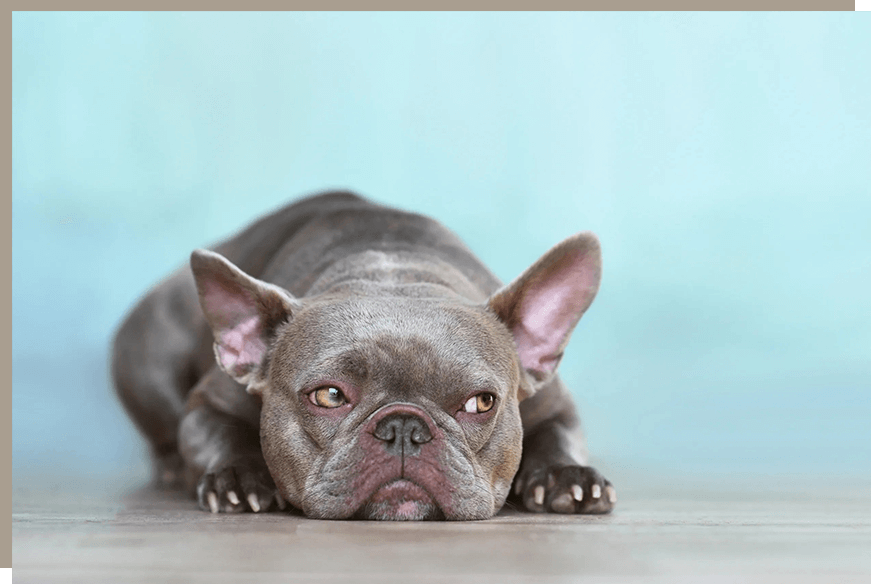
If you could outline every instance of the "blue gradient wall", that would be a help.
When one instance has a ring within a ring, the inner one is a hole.
[[[431,214],[458,232],[503,280],[511,279],[554,243],[575,231],[593,229],[602,239],[605,267],[601,293],[574,336],[561,370],[581,405],[592,451],[610,466],[752,473],[823,471],[867,476],[871,471],[871,312],[868,301],[871,284],[871,20],[852,14],[261,14],[17,13],[13,15],[13,467],[106,473],[141,463],[142,445],[109,388],[106,359],[112,329],[138,296],[197,247],[214,241],[291,198],[329,187],[349,187],[380,201]]]

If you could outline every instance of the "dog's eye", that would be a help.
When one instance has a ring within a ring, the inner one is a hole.
[[[464,405],[464,411],[470,413],[484,413],[492,409],[495,403],[495,396],[490,393],[480,393],[468,399]]]
[[[332,387],[322,387],[310,393],[309,398],[312,403],[318,406],[326,408],[336,408],[348,403],[343,393],[338,388]]]

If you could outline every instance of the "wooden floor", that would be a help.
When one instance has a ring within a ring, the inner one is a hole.
[[[97,485],[63,480],[16,483],[13,498],[13,573],[15,583],[88,583],[385,582],[544,582],[689,582],[805,582],[824,583],[871,582],[871,489],[867,482],[845,487],[818,481],[773,480],[756,489],[752,480],[737,486],[650,483],[637,479],[622,487],[617,511],[608,517],[576,517],[531,515],[508,510],[489,521],[466,523],[396,523],[317,521],[286,514],[211,515],[197,510],[193,502],[181,496],[142,488],[122,488],[109,481]]]

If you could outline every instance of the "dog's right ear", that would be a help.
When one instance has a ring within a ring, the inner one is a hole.
[[[600,283],[602,266],[600,245],[597,237],[592,232],[582,232],[566,239],[552,248],[513,282],[496,292],[489,300],[489,306],[512,332],[521,364],[533,381],[533,393],[554,375],[573,330],[595,297]],[[529,393],[523,393],[520,398],[528,397]]]
[[[264,370],[269,340],[277,326],[289,320],[300,305],[288,292],[276,286],[251,277],[219,254],[206,250],[195,250],[191,255],[190,262],[197,288],[201,306],[214,335],[214,347],[216,360],[219,366],[239,383],[246,385],[249,393],[258,393],[266,374]]]

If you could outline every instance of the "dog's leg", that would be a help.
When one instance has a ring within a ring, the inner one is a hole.
[[[116,334],[112,357],[112,375],[116,391],[131,418],[150,443],[157,482],[166,485],[181,484],[183,464],[177,450],[177,436],[180,422],[185,412],[186,395],[214,363],[210,330],[203,317],[190,268],[184,266],[152,290],[127,317]],[[331,192],[299,200],[257,221],[242,232],[213,247],[237,263],[245,271],[256,276],[263,270],[276,251],[317,214],[336,208],[366,207],[372,204],[351,193]]]
[[[199,506],[206,511],[216,512],[268,511],[274,504],[283,509],[285,504],[278,494],[261,452],[258,429],[245,421],[217,410],[207,403],[203,403],[185,415],[179,430],[179,445],[181,454],[187,464],[188,477],[195,489]]]
[[[185,477],[188,488],[195,493],[201,508],[213,512],[266,511],[275,503],[283,509],[284,503],[278,495],[262,454],[259,431],[260,415],[260,399],[246,392],[244,387],[233,380],[214,365],[189,394],[186,413],[183,418],[178,432],[179,452],[185,464]]]
[[[588,455],[584,438],[572,399],[559,378],[555,377],[533,396],[521,403],[521,410],[524,423],[524,438],[521,465],[515,479],[512,491],[514,500],[530,511],[544,512],[601,514],[610,512],[616,502],[616,491],[609,481],[587,464]]]
[[[198,361],[209,360],[210,356],[197,348],[202,344],[197,335],[208,334],[204,320],[199,313],[195,288],[189,269],[182,269],[162,283],[132,311],[116,333],[112,358],[112,374],[115,387],[122,403],[140,431],[147,437],[151,447],[157,483],[168,486],[180,484],[182,464],[177,451],[177,438],[178,426],[184,411],[185,397],[200,375]]]
[[[570,395],[555,373],[572,331],[595,297],[601,278],[601,251],[597,237],[588,231],[568,238],[551,249],[514,281],[491,296],[489,306],[512,332],[521,365],[528,373],[531,386],[526,389],[522,383],[518,390],[524,433],[522,459],[513,490],[528,510],[539,512],[580,513],[608,513],[616,501],[616,493],[608,481],[586,464],[586,450],[578,419]]]

